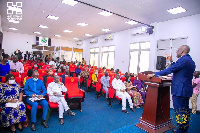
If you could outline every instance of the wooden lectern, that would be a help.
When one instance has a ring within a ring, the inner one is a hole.
[[[146,85],[148,85],[148,89],[147,91],[145,103],[143,112],[142,116],[139,120],[139,123],[134,126],[136,126],[147,132],[154,133],[160,133],[173,129],[174,127],[171,122],[170,115],[170,93],[171,79],[163,79],[155,77],[148,79],[146,74],[152,73],[153,72],[150,72],[146,73],[140,73],[139,72],[138,77],[140,80],[144,80]]]

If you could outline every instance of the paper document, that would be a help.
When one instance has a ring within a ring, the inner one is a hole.
[[[6,107],[9,107],[16,108],[22,103],[24,102],[17,102],[15,103],[6,103]]]

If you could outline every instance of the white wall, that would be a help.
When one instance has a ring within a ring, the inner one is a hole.
[[[27,51],[32,51],[32,44],[35,44],[36,42],[36,36],[34,35],[30,35],[17,33],[9,32],[4,31],[3,34],[3,48],[7,54],[11,55],[16,49],[20,49],[21,51],[21,52],[25,53]],[[56,39],[52,38],[51,41],[51,45],[54,46],[62,46],[69,47],[82,48],[82,46],[77,46],[75,42],[71,42],[66,40]]]
[[[90,56],[90,48],[96,47],[100,47],[100,53],[101,53],[101,47],[104,46],[115,45],[115,63],[114,67],[115,69],[119,68],[122,72],[127,72],[129,68],[129,45],[130,43],[146,41],[150,41],[151,45],[150,52],[150,63],[149,70],[153,71],[157,71],[155,66],[156,62],[156,52],[157,40],[164,39],[175,38],[184,37],[188,37],[188,41],[187,45],[189,45],[191,49],[190,55],[191,55],[196,64],[196,70],[200,70],[200,60],[198,60],[198,56],[196,56],[200,49],[198,46],[199,42],[199,33],[200,29],[199,26],[200,18],[200,14],[195,15],[182,18],[171,20],[165,22],[155,23],[151,24],[155,26],[153,35],[144,34],[140,35],[132,36],[131,33],[134,29],[130,29],[128,30],[115,33],[113,33],[114,37],[114,40],[104,41],[105,34],[95,38],[98,38],[98,43],[94,44],[89,43],[91,39],[85,40],[83,42],[83,55],[87,62],[89,62]],[[100,64],[101,62],[101,54],[100,54],[99,61]]]
[[[5,52],[5,53],[10,55],[16,51],[16,49],[20,49],[21,51],[21,52],[25,53],[27,51],[32,51],[32,44],[35,44],[36,40],[36,37],[33,35],[22,34],[18,33],[8,32],[4,31],[3,34],[3,48]]]

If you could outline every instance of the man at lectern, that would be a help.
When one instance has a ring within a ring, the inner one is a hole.
[[[175,62],[173,62],[171,66],[168,68],[159,72],[157,72],[153,74],[149,74],[148,73],[147,78],[151,78],[155,76],[155,77],[167,75],[171,73],[173,73],[171,91],[173,102],[174,109],[176,118],[177,126],[177,133],[186,133],[189,127],[190,112],[189,111],[189,98],[192,96],[193,92],[192,80],[194,71],[195,71],[195,64],[189,54],[190,50],[190,47],[187,45],[182,45],[177,51],[177,58],[180,58]],[[169,59],[172,63],[172,60],[170,56],[168,56],[167,59]]]

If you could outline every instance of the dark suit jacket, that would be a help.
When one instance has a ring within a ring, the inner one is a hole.
[[[167,75],[168,74],[173,73],[172,82],[171,90],[171,94],[175,96],[187,97],[191,97],[193,92],[192,82],[193,76],[194,70],[195,72],[195,67],[196,67],[194,62],[190,56],[191,55],[187,54],[179,58],[176,62],[177,63],[172,64],[172,66],[162,71],[154,73],[156,77],[160,75],[161,76]]]

